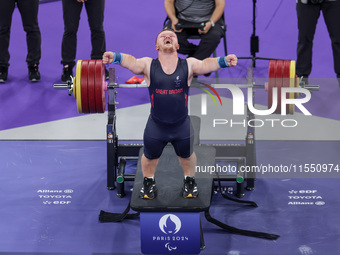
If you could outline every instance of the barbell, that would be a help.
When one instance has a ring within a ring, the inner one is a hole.
[[[102,60],[78,60],[76,67],[76,75],[66,84],[54,84],[54,89],[61,90],[69,90],[69,95],[73,95],[76,99],[77,105],[77,109],[79,113],[104,113],[106,104],[106,92],[108,88],[125,88],[148,87],[144,84],[121,84],[111,83],[107,84],[105,77],[105,67]],[[277,92],[278,104],[275,113],[280,114],[281,112],[281,88],[287,87],[294,88],[302,87],[311,90],[318,90],[319,86],[308,85],[300,84],[299,78],[295,75],[295,61],[291,60],[269,60],[268,81],[264,85],[246,84],[227,84],[244,87],[264,88],[268,93],[268,108],[271,108],[273,101],[273,88],[277,88]],[[294,114],[295,106],[296,105],[292,104],[287,106],[286,113],[290,114]],[[291,99],[297,98],[300,94],[296,93],[287,93],[286,98]],[[198,85],[194,84],[190,87],[202,87],[202,84]]]

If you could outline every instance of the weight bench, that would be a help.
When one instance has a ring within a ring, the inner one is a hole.
[[[186,199],[182,197],[182,191],[184,176],[183,171],[173,147],[167,144],[160,158],[155,175],[155,180],[158,191],[157,198],[150,200],[139,199],[139,193],[143,183],[143,177],[141,167],[141,157],[143,153],[143,148],[139,153],[139,158],[136,175],[131,200],[126,210],[121,214],[101,211],[99,217],[100,222],[118,222],[127,219],[137,218],[140,214],[141,234],[141,249],[144,254],[198,254],[205,246],[203,237],[203,233],[200,222],[200,212],[204,212],[205,216],[208,221],[217,225],[227,231],[233,233],[275,240],[279,237],[278,235],[242,230],[228,226],[221,222],[211,217],[209,213],[213,191],[213,176],[209,173],[196,173],[195,178],[198,186],[199,194],[197,198]],[[197,166],[213,166],[215,163],[215,156],[216,150],[212,147],[195,145],[194,148],[197,158]],[[130,208],[138,213],[128,214]],[[256,206],[254,202],[246,201],[241,201]]]
[[[141,169],[141,164],[140,159],[138,162],[136,175],[130,204],[132,209],[139,212],[162,211],[182,212],[189,211],[194,212],[203,211],[209,208],[211,201],[211,195],[213,187],[213,179],[211,174],[205,173],[196,174],[195,179],[198,186],[199,196],[194,199],[186,199],[182,197],[182,191],[184,176],[183,171],[173,148],[171,145],[167,145],[164,149],[155,173],[155,179],[158,192],[156,199],[149,200],[141,199],[139,197],[139,192],[143,184],[143,177]],[[213,166],[215,163],[215,149],[211,147],[210,148],[206,148],[199,146],[193,146],[197,157],[197,166]],[[143,151],[142,149],[138,157],[141,158]]]

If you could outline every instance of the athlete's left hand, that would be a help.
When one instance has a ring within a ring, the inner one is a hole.
[[[228,65],[231,67],[233,67],[237,65],[237,59],[236,55],[232,54],[228,54],[230,55],[226,56],[226,60]]]

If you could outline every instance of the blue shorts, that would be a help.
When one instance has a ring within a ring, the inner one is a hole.
[[[190,157],[193,152],[194,134],[192,125],[189,116],[183,121],[179,123],[168,125],[170,124],[164,124],[156,121],[150,116],[146,125],[144,132],[144,156],[149,159],[158,159],[161,155],[165,146],[170,142],[172,144],[177,155],[182,158],[186,158]]]

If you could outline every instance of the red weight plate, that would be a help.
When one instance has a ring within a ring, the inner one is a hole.
[[[91,60],[89,61],[88,70],[88,91],[89,105],[89,109],[90,113],[95,113],[97,112],[96,107],[95,88],[95,65],[96,61],[95,60]]]
[[[268,108],[269,110],[272,106],[272,89],[275,85],[276,67],[276,60],[270,60],[269,62],[268,79]]]
[[[277,60],[276,69],[276,73],[275,86],[277,89],[277,107],[275,113],[280,114],[281,112],[281,89],[282,85],[283,71],[284,62],[281,60]]]
[[[289,87],[290,83],[290,62],[289,60],[285,60],[283,64],[283,72],[282,87]],[[289,106],[287,103],[286,108],[286,114],[289,114]],[[286,93],[286,98],[289,98],[289,93]]]
[[[103,63],[102,60],[96,60],[95,67],[95,89],[96,105],[97,113],[103,113],[105,112],[106,100],[106,93],[105,88],[106,84],[105,73],[105,68]]]
[[[80,83],[81,91],[81,98],[82,112],[85,113],[89,113],[88,93],[88,83],[87,79],[88,73],[88,65],[89,61],[87,60],[83,60],[81,66],[81,85]]]

